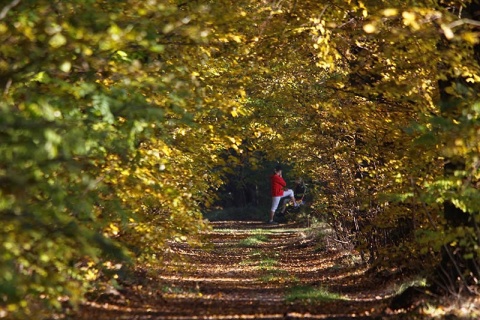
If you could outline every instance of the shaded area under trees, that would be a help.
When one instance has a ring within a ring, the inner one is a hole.
[[[434,282],[436,269],[446,276],[439,283],[446,293],[477,292],[479,256],[479,118],[478,1],[280,1],[154,1],[11,1],[0,6],[0,138],[0,235],[2,242],[0,295],[3,314],[25,315],[83,301],[86,292],[105,289],[106,284],[114,284],[120,273],[137,265],[152,266],[170,258],[166,245],[171,241],[187,241],[192,245],[202,244],[202,233],[210,227],[201,214],[217,203],[220,187],[233,195],[230,203],[241,207],[253,202],[268,209],[268,176],[272,162],[291,164],[291,174],[319,184],[309,190],[316,194],[310,206],[312,216],[328,222],[336,232],[336,241],[358,251],[373,270],[402,274],[425,273]]]

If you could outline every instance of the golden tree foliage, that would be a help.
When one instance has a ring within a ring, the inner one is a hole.
[[[380,264],[397,266],[401,262],[409,261],[409,265],[424,269],[423,260],[436,264],[440,248],[446,245],[457,246],[460,238],[468,238],[468,257],[477,257],[478,239],[474,226],[477,215],[472,215],[468,227],[453,230],[443,221],[441,206],[448,199],[464,211],[476,212],[476,146],[475,111],[471,111],[477,100],[476,91],[463,84],[454,83],[445,90],[463,101],[459,110],[470,122],[462,125],[459,119],[442,119],[439,81],[460,76],[464,82],[474,84],[478,74],[478,63],[475,59],[473,47],[479,40],[474,30],[476,20],[458,19],[469,2],[447,3],[433,1],[397,3],[372,1],[316,3],[305,1],[278,4],[254,35],[254,48],[258,69],[253,86],[248,88],[250,108],[256,109],[252,115],[274,130],[258,140],[261,149],[272,157],[295,163],[299,174],[321,181],[324,186],[322,197],[313,205],[329,217],[341,236],[354,235],[359,249],[370,253],[370,259]],[[467,159],[467,172],[458,172],[446,180],[442,177],[445,160],[464,149],[461,156]],[[267,49],[275,45],[274,53]]]
[[[236,84],[229,88],[218,85],[227,82],[224,71],[236,58],[213,59],[212,55],[238,40],[236,35],[222,28],[214,28],[215,12],[205,4],[178,4],[173,1],[129,1],[112,3],[108,1],[69,1],[61,2],[39,1],[13,1],[2,8],[0,23],[1,52],[0,76],[3,98],[0,103],[2,140],[0,162],[2,229],[1,284],[0,293],[4,307],[2,313],[35,313],[37,301],[58,307],[65,297],[77,302],[102,274],[116,274],[120,263],[128,263],[127,257],[160,261],[168,240],[197,242],[199,232],[207,227],[199,211],[213,201],[212,188],[219,184],[224,162],[219,155],[225,149],[238,144],[241,138],[225,125],[241,112],[244,90]]]
[[[1,312],[32,311],[34,301],[59,306],[62,297],[79,300],[91,282],[105,272],[116,272],[118,257],[161,261],[168,240],[196,243],[198,233],[208,226],[201,218],[201,209],[211,204],[229,166],[260,152],[268,158],[294,163],[296,173],[319,183],[319,195],[311,207],[330,221],[344,240],[353,237],[359,249],[380,265],[391,265],[403,261],[422,263],[421,257],[435,258],[442,245],[461,246],[472,257],[478,257],[478,232],[467,225],[452,229],[442,220],[441,203],[451,201],[478,222],[478,134],[477,130],[478,104],[475,88],[479,72],[474,47],[479,42],[474,20],[457,18],[469,1],[233,1],[229,0],[182,2],[168,0],[130,1],[11,1],[0,8],[0,87],[3,93],[0,103],[0,200],[2,252],[0,296],[6,307]],[[465,159],[465,170],[443,179],[444,159],[454,156]],[[442,113],[440,107],[441,90],[459,98],[453,113]],[[455,78],[464,80],[440,89],[437,82]],[[256,157],[248,162],[258,166]]]

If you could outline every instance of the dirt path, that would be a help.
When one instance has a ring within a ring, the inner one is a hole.
[[[183,244],[176,245],[172,248],[185,259],[181,262],[170,263],[168,270],[163,270],[154,275],[141,278],[120,290],[106,294],[83,306],[76,319],[298,319],[302,318],[323,319],[382,319],[387,318],[383,313],[396,286],[390,283],[383,283],[375,277],[366,275],[366,270],[352,254],[327,245],[326,239],[313,238],[306,230],[286,225],[273,226],[254,222],[213,222],[214,230],[206,235],[213,246],[208,250],[191,248]]]

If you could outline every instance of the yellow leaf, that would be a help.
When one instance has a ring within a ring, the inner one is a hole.
[[[403,20],[404,18],[404,23],[410,22],[414,22],[416,20],[416,16],[415,13],[410,12],[406,11],[405,10],[402,14]]]
[[[390,8],[383,10],[383,15],[387,17],[396,16],[398,14],[398,10],[393,8]]]
[[[66,44],[67,40],[66,39],[62,34],[58,33],[57,32],[49,41],[49,45],[53,47],[54,48],[58,48]]]
[[[0,34],[6,33],[8,31],[8,27],[3,23],[0,23]]]
[[[479,41],[479,35],[478,33],[470,32],[465,32],[462,36],[463,39],[467,42],[471,44],[477,44]]]
[[[71,63],[69,61],[65,61],[65,62],[61,64],[60,69],[61,70],[66,73],[70,72],[71,68]]]
[[[241,38],[239,36],[235,35],[231,37],[235,42],[240,43],[241,42]]]
[[[377,31],[377,29],[375,25],[371,23],[364,25],[363,28],[366,33],[373,33]]]
[[[413,29],[415,30],[419,30],[420,28],[420,26],[418,22],[417,21],[417,15],[413,12],[408,12],[406,11],[402,13],[403,21],[404,25],[409,26]]]
[[[171,150],[167,145],[163,145],[165,146],[162,146],[161,151],[163,151],[163,152],[166,156],[170,156],[171,154]]]
[[[109,226],[110,229],[113,235],[117,235],[119,233],[119,229],[115,224],[111,223]]]

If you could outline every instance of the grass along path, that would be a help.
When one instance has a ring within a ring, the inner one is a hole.
[[[99,297],[83,306],[74,319],[298,319],[303,318],[322,319],[379,319],[388,318],[383,312],[392,296],[399,288],[394,282],[386,283],[373,276],[367,276],[365,267],[360,264],[357,257],[348,252],[329,246],[308,234],[308,230],[281,225],[272,226],[257,222],[214,222],[212,231],[205,236],[211,243],[211,249],[195,249],[183,244],[177,244],[171,248],[185,259],[170,264],[167,268],[141,275],[120,290]]]

